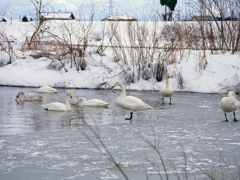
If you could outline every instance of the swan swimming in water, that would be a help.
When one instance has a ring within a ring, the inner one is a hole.
[[[36,92],[41,93],[56,93],[59,91],[57,89],[47,86],[42,86],[44,87],[40,87]]]
[[[93,99],[87,100],[83,97],[80,97],[79,99],[73,102],[72,101],[72,105],[76,105],[81,101],[82,101],[80,105],[82,106],[86,106],[99,107],[106,107],[110,104],[108,103],[98,99]]]
[[[166,79],[166,85],[164,85],[160,91],[160,93],[162,97],[163,105],[164,103],[164,97],[169,97],[170,99],[169,105],[170,104],[171,106],[171,98],[174,92],[171,86],[170,84],[169,86],[169,75],[167,72]]]
[[[226,113],[229,112],[233,112],[234,118],[234,122],[236,122],[237,121],[235,117],[235,110],[240,109],[240,103],[237,99],[236,101],[236,96],[235,92],[231,91],[229,91],[228,96],[229,97],[224,97],[221,99],[220,106],[224,113],[226,120],[227,121],[228,121]]]
[[[132,96],[126,96],[126,91],[124,86],[121,82],[117,81],[114,85],[113,87],[120,86],[122,91],[120,96],[115,99],[115,104],[120,107],[127,110],[131,111],[130,114],[130,118],[125,118],[125,120],[132,120],[133,112],[144,110],[151,109],[153,108],[147,104],[140,99],[136,97]]]
[[[42,97],[43,98],[41,95],[34,93],[28,93],[26,94],[22,91],[20,91],[16,97],[15,101],[19,102],[20,101],[42,101]]]
[[[43,106],[45,110],[60,111],[71,111],[71,107],[69,101],[69,97],[72,98],[71,93],[69,90],[66,93],[65,100],[65,104],[59,102],[55,102],[43,105],[41,106]]]

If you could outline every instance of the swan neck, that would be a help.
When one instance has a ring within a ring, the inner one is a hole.
[[[84,104],[86,101],[87,100],[83,97],[80,97],[79,99],[79,103],[82,99],[82,103],[80,104]]]
[[[81,104],[86,102],[86,99],[82,97],[80,97],[76,102],[77,105],[81,100],[83,102]]]
[[[120,97],[122,97],[122,98],[126,96],[126,92],[125,88],[123,84],[120,84],[121,89],[122,93],[121,93]]]
[[[236,98],[236,96],[235,92],[231,91],[229,91],[228,95],[229,97],[233,97]]]
[[[83,96],[81,99],[83,104],[84,102],[85,104],[86,100]]]
[[[26,99],[24,94],[21,94],[19,98],[19,100],[24,101],[22,100]]]
[[[169,78],[167,76],[166,81],[166,87],[169,87]]]
[[[69,98],[67,94],[65,97],[65,102],[66,108],[67,110],[71,110],[71,105],[70,107]]]

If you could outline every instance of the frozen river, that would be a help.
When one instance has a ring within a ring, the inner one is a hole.
[[[82,108],[77,106],[73,107],[71,112],[50,112],[43,109],[42,104],[57,101],[64,102],[66,89],[59,89],[58,95],[43,94],[43,102],[33,102],[15,103],[15,97],[20,90],[26,92],[34,92],[37,88],[0,87],[0,180],[31,180],[48,179],[52,180],[61,179],[124,179],[124,175],[130,179],[207,179],[211,175],[216,179],[239,179],[240,163],[240,122],[234,122],[232,113],[227,114],[230,122],[224,122],[224,115],[219,106],[220,100],[225,95],[215,94],[181,93],[176,91],[172,99],[173,105],[162,105],[159,93],[152,91],[127,91],[129,95],[137,96],[154,108],[150,110],[134,113],[132,122],[123,120],[130,113],[114,105],[114,99],[120,94],[120,90],[84,90],[72,89],[72,101],[83,95],[87,99],[98,98],[110,103],[109,108]],[[123,172],[122,174],[118,168],[114,166],[113,158]],[[236,111],[236,118],[240,119],[240,111]],[[164,100],[168,102],[169,98]]]

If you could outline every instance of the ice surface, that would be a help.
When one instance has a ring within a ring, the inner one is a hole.
[[[205,179],[200,170],[216,170],[216,175],[221,177],[221,168],[226,178],[237,175],[240,164],[239,149],[239,139],[240,123],[232,122],[233,118],[232,112],[228,114],[229,122],[224,122],[224,115],[219,106],[219,102],[223,95],[219,94],[205,94],[176,92],[172,99],[173,105],[162,105],[159,93],[154,91],[128,91],[128,94],[139,97],[153,107],[153,109],[134,113],[132,122],[125,121],[124,117],[129,116],[129,112],[115,106],[114,99],[120,94],[120,90],[72,90],[73,99],[83,96],[88,99],[96,97],[110,103],[109,108],[101,109],[73,107],[71,112],[52,112],[44,110],[41,105],[48,102],[60,101],[64,98],[66,89],[58,89],[59,94],[44,94],[43,102],[33,102],[17,103],[13,100],[20,89],[26,92],[35,92],[37,88],[0,87],[0,117],[1,121],[0,130],[0,173],[1,179],[13,179],[17,176],[19,180],[38,179],[96,179],[96,175],[103,179],[109,179],[124,178],[117,169],[101,152],[106,152],[87,125],[83,123],[85,121],[100,134],[101,139],[122,169],[130,179],[146,179],[145,172],[154,179],[159,178],[157,170],[149,162],[155,163],[160,169],[161,174],[165,179],[165,173],[162,166],[162,162],[156,151],[150,146],[146,142],[156,145],[166,166],[171,179],[177,179],[175,169],[171,166],[171,162],[183,178],[186,169],[190,179]],[[83,131],[98,145],[100,149],[95,148],[81,132]],[[236,118],[240,119],[239,113],[236,113]]]

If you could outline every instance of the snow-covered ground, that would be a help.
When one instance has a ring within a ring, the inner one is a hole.
[[[106,49],[104,58],[94,54],[93,58],[97,62],[103,62],[97,66],[92,63],[87,62],[87,66],[86,70],[78,72],[75,68],[70,68],[70,65],[66,65],[68,72],[61,70],[55,70],[48,67],[52,60],[46,57],[35,59],[30,55],[35,52],[28,51],[24,52],[20,51],[19,46],[25,40],[26,36],[30,36],[34,27],[33,28],[34,22],[24,23],[13,21],[13,23],[0,24],[0,30],[4,31],[8,36],[18,42],[18,45],[14,46],[16,57],[12,63],[8,65],[0,67],[0,85],[13,86],[26,86],[37,87],[46,85],[56,87],[79,88],[95,88],[99,87],[104,88],[109,88],[117,81],[121,81],[125,84],[127,89],[142,90],[160,90],[165,83],[165,77],[162,82],[157,82],[155,78],[153,77],[147,80],[141,79],[135,83],[128,85],[126,85],[121,69],[116,62],[113,61],[111,49]],[[221,52],[213,54],[207,51],[206,64],[199,56],[199,51],[191,51],[189,56],[183,57],[180,61],[180,53],[176,55],[176,62],[171,64],[167,65],[167,70],[170,75],[170,83],[175,91],[185,91],[209,93],[221,93],[226,92],[230,89],[237,91],[240,89],[240,58],[239,54],[232,54],[229,52],[222,54]],[[5,62],[9,60],[8,55],[0,54],[0,62]],[[182,77],[182,84],[179,83],[179,78]],[[93,31],[96,33],[98,29]],[[204,66],[206,68],[200,68]]]

